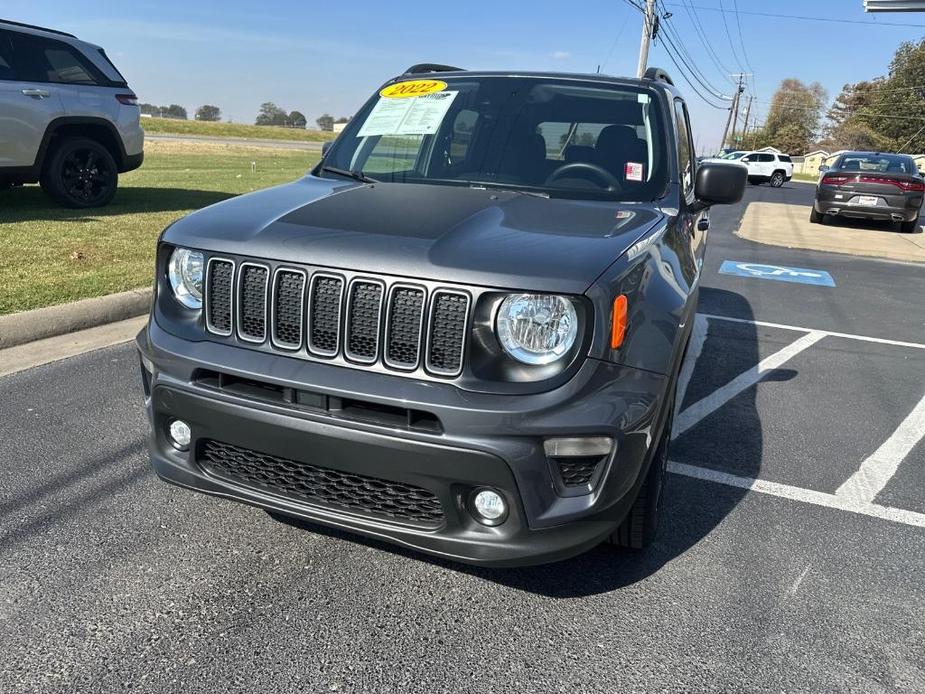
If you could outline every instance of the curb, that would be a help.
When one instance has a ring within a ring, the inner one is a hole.
[[[109,295],[0,316],[0,350],[34,341],[143,315],[149,311],[153,294],[151,288],[142,288]]]

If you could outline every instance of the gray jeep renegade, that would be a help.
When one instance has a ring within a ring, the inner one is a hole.
[[[148,325],[138,336],[145,401],[152,426],[150,449],[154,471],[169,483],[259,506],[284,522],[329,525],[465,562],[500,566],[533,564],[564,559],[605,541],[640,549],[654,537],[665,475],[676,383],[695,314],[710,204],[738,202],[745,186],[746,167],[725,163],[697,163],[685,103],[665,72],[651,68],[642,80],[578,74],[476,72],[429,64],[414,66],[373,94],[306,178],[227,201],[188,215],[164,231],[157,246],[156,296]]]

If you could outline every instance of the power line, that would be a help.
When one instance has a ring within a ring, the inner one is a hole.
[[[720,10],[723,23],[724,29],[732,51],[733,57],[741,72],[745,73],[747,71],[743,64],[739,59],[729,28],[727,20],[727,15],[722,0],[719,0],[720,4]]]
[[[619,39],[627,25],[629,20],[632,16],[632,14],[628,14],[624,19],[624,20],[618,31],[614,37],[609,50],[605,59],[599,66],[599,72],[601,68],[606,69],[606,65],[608,64]],[[629,0],[626,0],[627,4],[634,8],[639,9],[636,5]]]
[[[723,64],[713,48],[712,43],[708,38],[699,17],[690,0],[685,0],[683,4],[685,10],[690,17],[694,26],[695,30],[714,64],[722,74],[726,75],[733,72]]]
[[[674,27],[673,22],[669,21],[671,14],[665,11],[661,25],[670,36],[672,40],[672,45],[682,58],[686,58],[686,63],[691,72],[695,77],[699,76],[697,80],[703,87],[715,97],[727,101],[731,101],[732,97],[725,94],[708,80],[703,70],[701,70],[686,47],[678,32]]]
[[[707,104],[718,110],[725,110],[728,108],[724,105],[719,105],[713,102],[702,94],[697,88],[692,80],[681,66],[679,60],[675,56],[672,51],[674,47],[670,40],[663,36],[662,45],[665,47],[666,53],[671,61],[688,84],[694,93],[702,99]]]
[[[917,24],[882,21],[877,21],[873,22],[869,21],[827,17],[822,17],[795,15],[749,11],[741,11],[740,13],[746,15],[799,20],[838,23],[859,24],[873,27],[880,26],[910,27],[917,28],[925,28],[925,24]],[[718,12],[725,12],[721,9],[716,7],[701,6],[692,4],[691,7],[695,9]],[[675,2],[671,2],[670,5],[676,6],[682,3]]]

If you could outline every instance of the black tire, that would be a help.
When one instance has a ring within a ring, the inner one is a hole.
[[[900,223],[900,229],[902,233],[915,233],[919,231],[919,219],[909,221],[905,221]]]
[[[774,171],[771,176],[769,180],[769,184],[773,187],[778,188],[784,184],[785,180],[785,173],[782,171]]]
[[[813,208],[811,211],[809,221],[816,224],[822,223],[824,215]]]
[[[118,182],[118,174],[115,160],[108,150],[97,141],[86,138],[68,138],[57,144],[43,167],[40,183],[44,191],[62,206],[73,208],[89,208],[105,206],[110,203],[116,193]]]
[[[611,543],[620,547],[639,550],[648,546],[656,537],[667,471],[667,466],[675,402],[675,394],[673,390],[670,402],[670,411],[655,453],[637,497],[625,519],[609,538]]]

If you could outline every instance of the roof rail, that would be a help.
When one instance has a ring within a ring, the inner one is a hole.
[[[434,72],[446,72],[465,71],[461,68],[442,64],[423,63],[419,64],[415,64],[407,69],[404,74],[422,74]]]
[[[659,80],[666,82],[670,85],[674,86],[674,82],[664,69],[656,67],[648,67],[643,76],[644,79]]]
[[[0,18],[0,24],[4,24],[46,32],[73,38],[77,38],[75,35],[62,31],[25,23]]]

